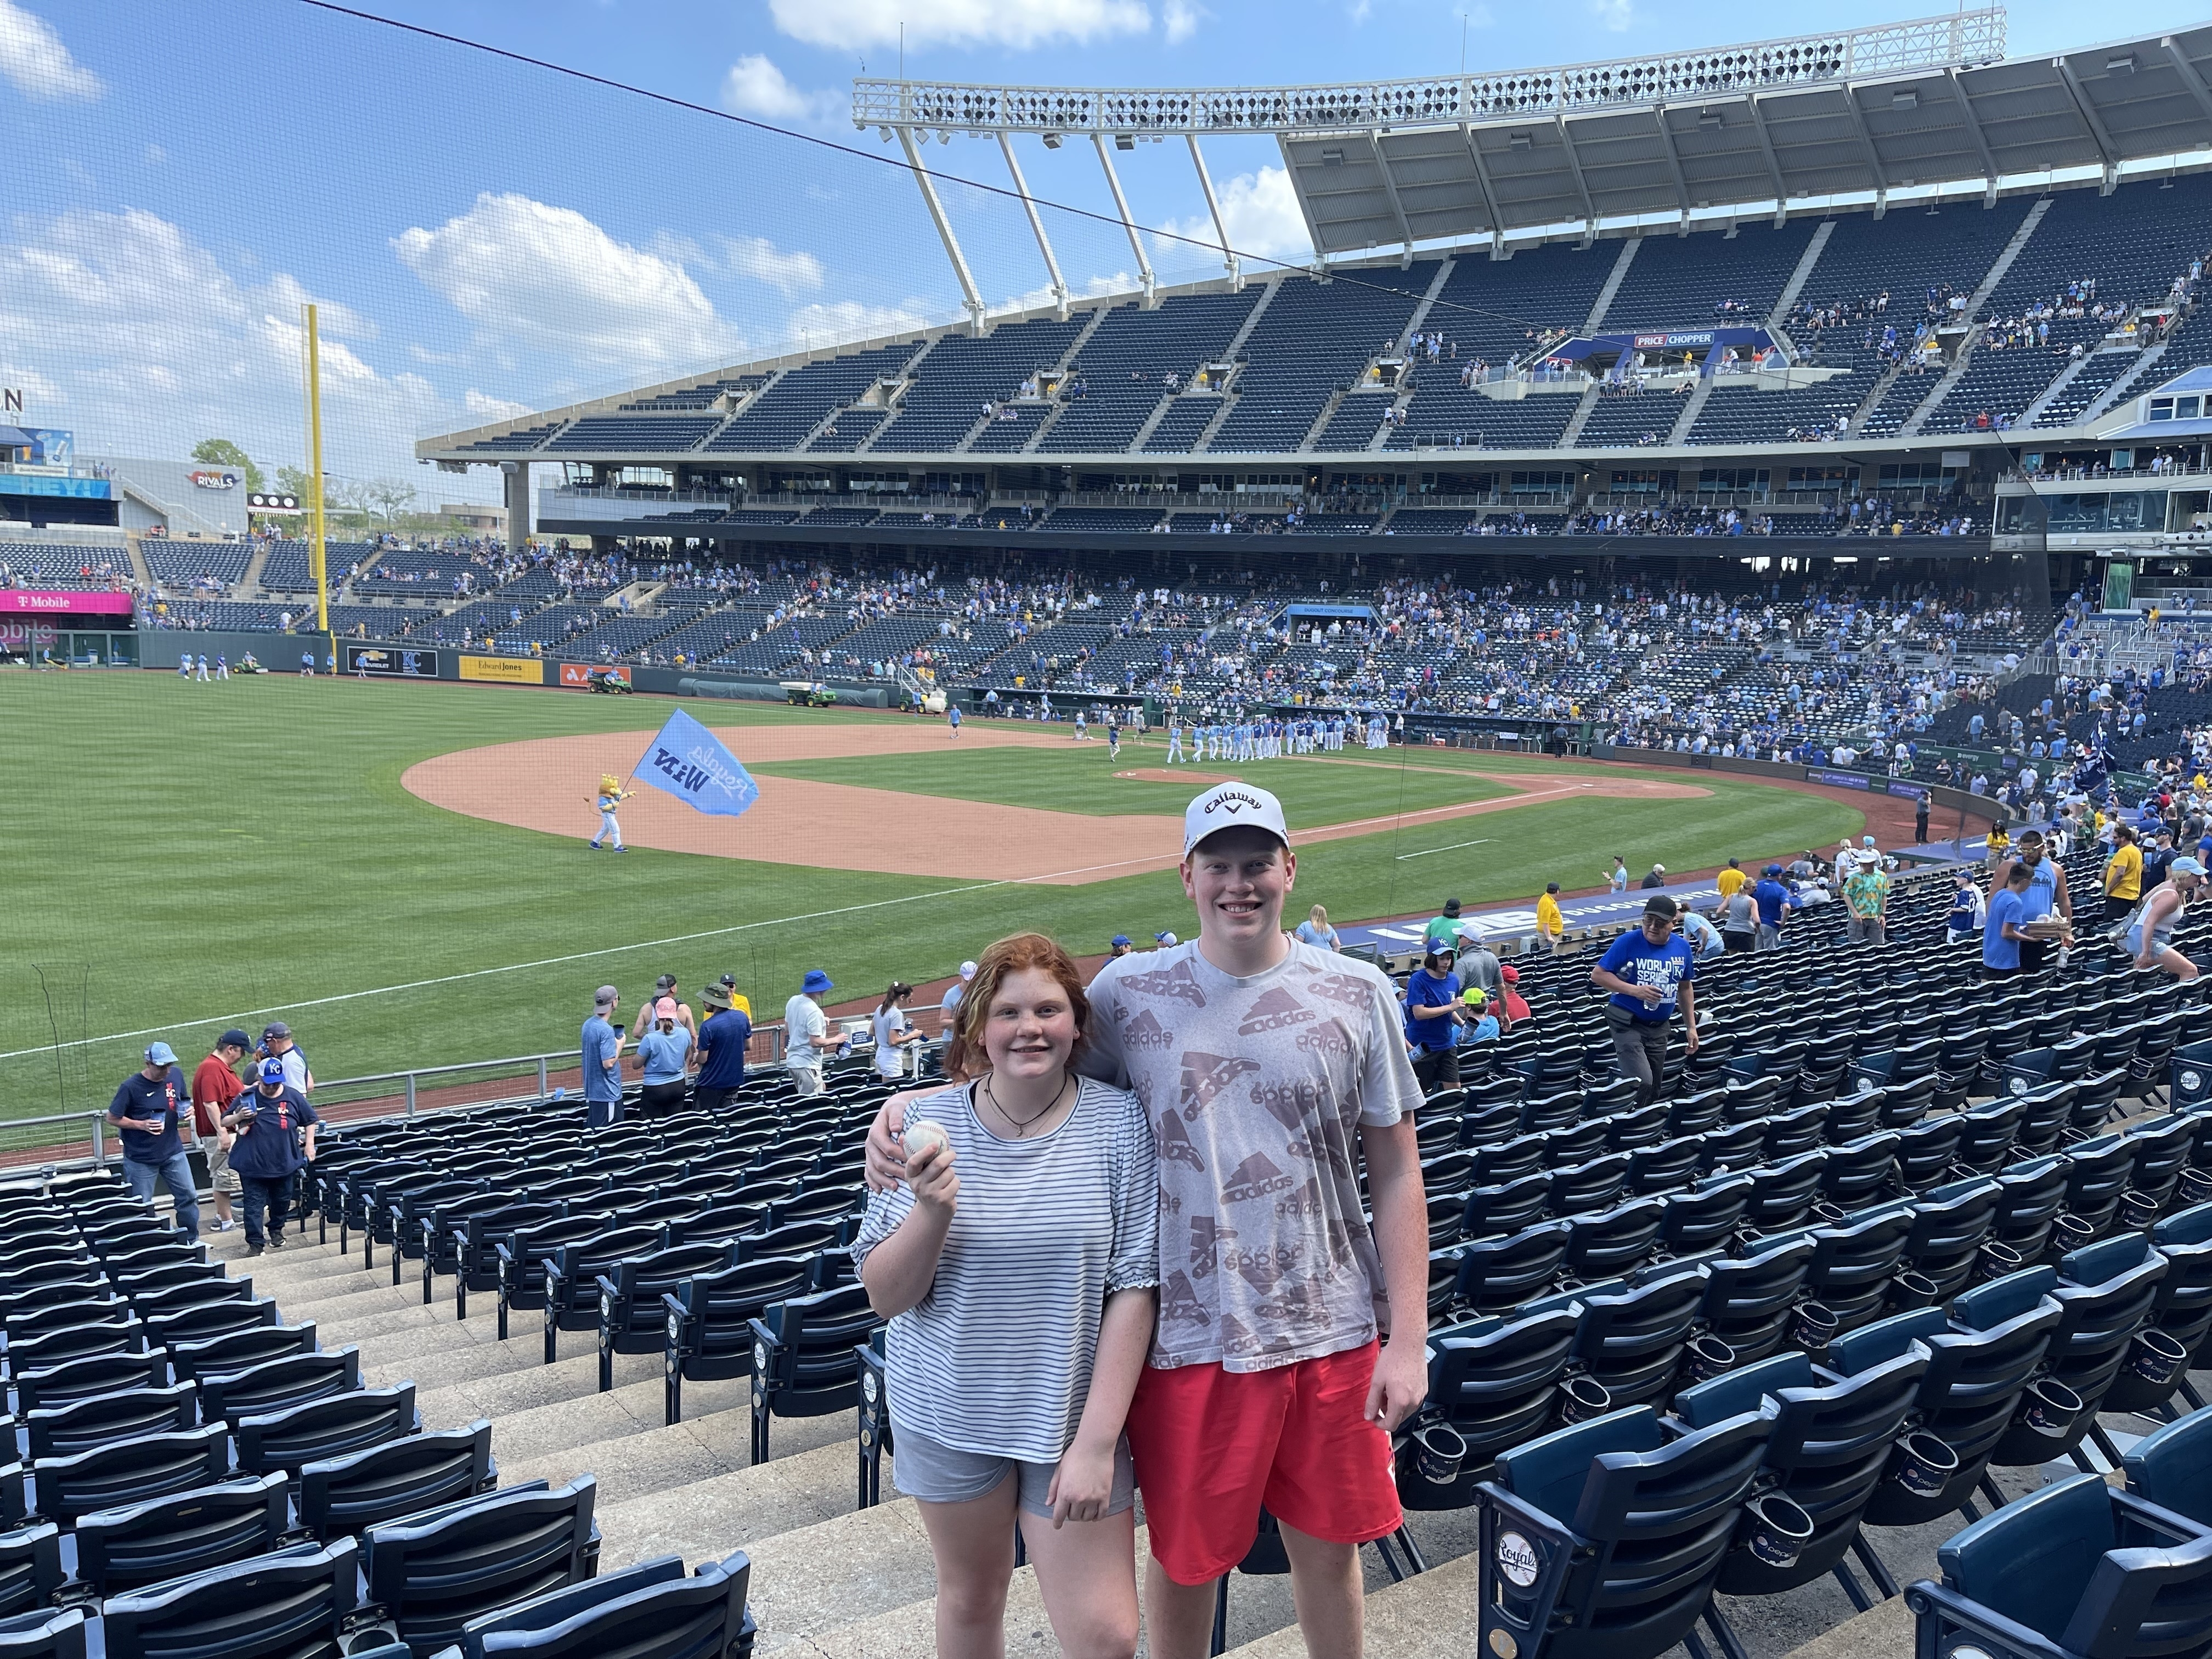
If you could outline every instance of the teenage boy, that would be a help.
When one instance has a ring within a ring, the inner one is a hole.
[[[1694,1054],[1698,1047],[1693,990],[1694,963],[1691,945],[1674,932],[1679,908],[1672,896],[1656,895],[1647,900],[1638,930],[1618,935],[1591,973],[1592,982],[1610,994],[1605,1012],[1613,1029],[1614,1052],[1622,1075],[1638,1079],[1639,1104],[1652,1104],[1664,1079],[1670,1023],[1679,1005],[1684,1019],[1686,1054]]]
[[[1463,985],[1455,969],[1455,953],[1449,939],[1430,939],[1422,967],[1409,974],[1404,1000],[1404,1025],[1407,1045],[1414,1051],[1412,1063],[1415,1078],[1425,1091],[1457,1087],[1460,1082],[1458,1045]]]
[[[241,1191],[239,1176],[228,1166],[233,1137],[222,1123],[231,1103],[245,1088],[235,1069],[253,1045],[246,1030],[234,1028],[226,1031],[195,1070],[191,1084],[195,1130],[200,1144],[206,1152],[219,1232],[229,1231],[235,1224],[232,1211],[233,1196]]]
[[[293,1174],[313,1158],[318,1116],[304,1096],[288,1083],[283,1062],[273,1057],[261,1061],[256,1087],[236,1098],[223,1121],[234,1137],[230,1164],[242,1180],[241,1204],[248,1256],[261,1255],[264,1246],[281,1250]]]
[[[1412,1113],[1420,1097],[1401,1034],[1395,988],[1378,969],[1290,939],[1281,923],[1297,872],[1279,803],[1268,791],[1231,781],[1201,794],[1188,808],[1182,882],[1200,917],[1196,941],[1105,964],[1092,986],[1086,1071],[1129,1086],[1146,1105],[1161,1157],[1161,1300],[1158,1328],[1127,1425],[1153,1550],[1145,1586],[1150,1650],[1158,1659],[1196,1659],[1208,1651],[1217,1583],[1250,1548],[1263,1498],[1279,1524],[1308,1652],[1356,1659],[1362,1650],[1359,1544],[1390,1534],[1400,1522],[1386,1437],[1426,1395],[1426,1219]],[[869,1178],[887,1186],[901,1164],[889,1106],[870,1132]],[[1375,1225],[1364,1219],[1357,1174],[1364,1156]]]

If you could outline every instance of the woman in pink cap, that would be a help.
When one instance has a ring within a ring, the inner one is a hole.
[[[663,996],[653,1002],[647,1012],[651,1015],[650,1025],[638,1041],[635,1054],[642,1076],[641,1109],[649,1116],[668,1115],[681,1108],[687,1089],[686,1074],[693,1048],[692,1034],[679,1022],[678,1003],[673,997]]]

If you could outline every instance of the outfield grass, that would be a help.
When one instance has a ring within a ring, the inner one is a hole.
[[[152,1031],[194,1061],[226,1023],[258,1025],[283,1008],[322,1079],[571,1045],[596,983],[621,985],[629,1010],[662,970],[690,988],[726,970],[774,1018],[805,968],[825,967],[851,996],[938,975],[1015,926],[1045,927],[1080,952],[1099,951],[1114,932],[1188,931],[1191,916],[1172,871],[1072,887],[1030,888],[848,872],[640,850],[617,860],[586,853],[580,840],[469,819],[417,800],[398,781],[408,765],[459,748],[558,734],[657,728],[670,704],[489,688],[270,678],[203,687],[154,673],[0,676],[0,712],[9,732],[11,868],[0,970],[0,1117],[103,1104]],[[1858,813],[1815,796],[1698,773],[1711,798],[1658,802],[1571,799],[1318,845],[1302,856],[1297,902],[1325,902],[1340,921],[1413,911],[1454,893],[1471,903],[1527,897],[1553,878],[1571,888],[1595,884],[1612,853],[1681,870],[1833,841],[1858,829]],[[1102,743],[1070,755],[972,751],[843,763],[880,787],[893,768],[920,767],[906,788],[984,795],[1088,811],[1177,811],[1181,789],[1110,779]],[[1484,770],[1557,770],[1540,760],[1413,751],[1416,765],[1465,768],[1466,781],[1290,758],[1251,769],[1306,820],[1383,816],[1433,787],[1465,799]],[[718,727],[894,718],[745,704],[690,706]],[[1158,744],[1125,747],[1121,768],[1158,763]],[[1103,807],[1059,799],[1097,780]]]
[[[1103,741],[1049,750],[957,748],[913,755],[764,763],[751,769],[763,774],[912,793],[1097,816],[1134,814],[1181,815],[1196,786],[1117,776],[1117,771],[1161,769],[1164,749],[1124,744],[1119,761],[1109,761]],[[1514,792],[1466,769],[1401,768],[1316,756],[1241,764],[1210,761],[1186,770],[1218,775],[1226,773],[1261,784],[1279,797],[1293,830],[1355,822],[1379,816],[1504,797]]]

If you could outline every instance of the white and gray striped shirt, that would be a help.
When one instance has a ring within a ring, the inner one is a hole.
[[[962,1185],[929,1295],[890,1322],[886,1337],[887,1379],[895,1423],[958,1450],[1036,1462],[1057,1462],[1073,1437],[1087,1396],[1105,1299],[1115,1291],[1158,1285],[1158,1188],[1155,1149],[1146,1112],[1133,1094],[1085,1079],[1067,1120],[1051,1133],[1031,1139],[1002,1140],[975,1116],[971,1085],[946,1089],[908,1103],[905,1121],[929,1118],[945,1127]],[[872,1197],[853,1251],[857,1263],[893,1231],[915,1205],[904,1184]]]

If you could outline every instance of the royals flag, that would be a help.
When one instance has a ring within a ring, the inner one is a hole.
[[[760,790],[745,769],[710,732],[686,713],[673,712],[635,769],[639,780],[675,797],[702,813],[726,816],[742,815],[757,799]]]

